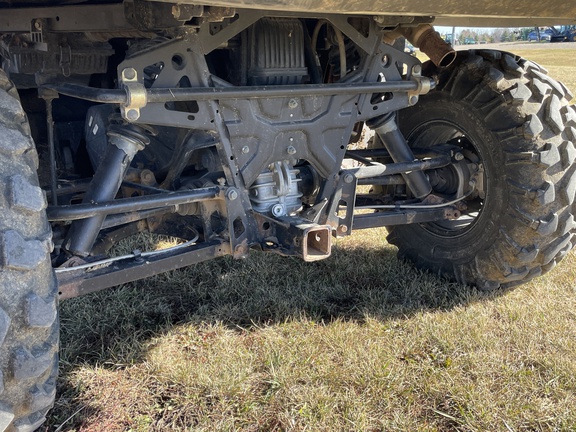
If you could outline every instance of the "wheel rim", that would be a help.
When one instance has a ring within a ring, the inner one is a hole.
[[[483,159],[480,146],[477,140],[472,139],[470,134],[463,128],[448,120],[438,119],[423,123],[416,128],[406,137],[412,147],[424,148],[447,143],[458,146],[461,148],[467,164],[483,164]],[[483,178],[485,197],[481,199],[477,192],[472,193],[469,198],[462,200],[468,206],[459,219],[420,224],[427,232],[439,237],[459,237],[465,235],[474,228],[482,216],[482,210],[488,197],[488,177],[484,171]],[[454,171],[456,169],[452,166],[446,169]],[[456,190],[458,185],[453,185]]]

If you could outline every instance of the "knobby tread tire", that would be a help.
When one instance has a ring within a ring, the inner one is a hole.
[[[474,237],[472,232],[450,242],[430,236],[422,226],[402,226],[391,228],[388,241],[398,247],[398,256],[412,262],[418,267],[442,274],[451,279],[487,290],[510,287],[525,282],[550,270],[568,253],[574,244],[576,179],[576,112],[569,102],[573,96],[565,86],[549,77],[546,70],[532,62],[505,52],[482,50],[459,52],[456,62],[448,69],[437,71],[439,84],[435,90],[422,98],[418,104],[399,113],[399,126],[408,138],[422,117],[432,118],[431,110],[445,110],[454,119],[467,117],[468,126],[484,137],[484,160],[486,172],[490,177],[485,204],[477,222],[479,233]]]
[[[26,115],[22,109],[16,89],[9,80],[4,72],[0,69],[0,182],[2,189],[0,196],[0,345],[0,431],[34,431],[41,425],[55,398],[58,358],[59,331],[57,305],[57,283],[51,266],[50,253],[52,247],[51,230],[45,214],[46,198],[39,186],[37,175],[38,159]]]

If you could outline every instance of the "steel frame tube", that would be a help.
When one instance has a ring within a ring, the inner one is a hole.
[[[349,95],[394,92],[401,92],[416,91],[419,87],[418,81],[396,81],[392,82],[372,83],[361,82],[357,83],[300,85],[274,86],[258,86],[210,87],[159,89],[155,88],[146,89],[147,103],[160,103],[184,101],[201,101],[235,99],[247,99],[312,96]],[[68,96],[101,103],[108,103],[126,105],[129,99],[127,92],[122,89],[103,89],[68,83],[46,86],[62,94]]]
[[[67,221],[83,219],[99,215],[104,215],[138,211],[161,208],[214,199],[218,198],[222,189],[219,187],[210,187],[189,191],[167,192],[162,194],[158,194],[104,201],[99,203],[84,203],[72,205],[52,206],[47,208],[48,221]]]
[[[373,180],[397,174],[405,174],[413,172],[420,172],[425,170],[442,168],[451,164],[451,157],[447,155],[442,155],[434,158],[423,160],[417,160],[409,162],[401,162],[390,164],[385,164],[373,165],[346,170],[346,172],[352,172],[358,179],[367,180]],[[362,183],[365,184],[372,184],[370,183]]]

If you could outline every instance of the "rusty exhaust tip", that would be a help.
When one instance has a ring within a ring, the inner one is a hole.
[[[427,24],[422,24],[416,27],[401,28],[394,31],[391,36],[403,36],[411,43],[429,57],[432,62],[437,66],[442,67],[446,67],[452,64],[456,58],[456,52],[450,44],[446,43],[434,29],[433,27]]]
[[[451,65],[455,60],[457,55],[456,56],[456,51],[452,50],[450,52],[446,53],[446,54],[440,61],[438,66],[442,67],[446,67]]]
[[[452,64],[456,58],[456,51],[447,43],[441,38],[437,32],[432,29],[424,33],[420,39],[420,48],[422,52],[426,54],[435,65],[439,67],[446,67]]]
[[[330,256],[331,252],[331,241],[332,235],[330,226],[317,226],[305,230],[302,248],[302,254],[304,261],[308,261],[308,262],[321,260]]]

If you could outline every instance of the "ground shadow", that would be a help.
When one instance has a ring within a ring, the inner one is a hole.
[[[226,257],[84,297],[63,302],[61,306],[61,370],[56,408],[50,415],[46,428],[52,430],[83,406],[77,399],[82,390],[71,386],[68,375],[79,365],[94,365],[119,367],[139,362],[145,354],[146,341],[163,333],[180,323],[220,323],[239,331],[305,317],[321,322],[342,319],[362,322],[367,316],[381,320],[403,319],[418,311],[429,309],[448,309],[488,297],[472,288],[446,281],[434,275],[416,270],[408,264],[397,260],[393,247],[368,248],[346,244],[335,246],[332,258],[314,263],[305,263],[298,259],[256,252],[243,261]],[[84,409],[70,423],[70,427],[81,427],[82,419],[92,414]]]

